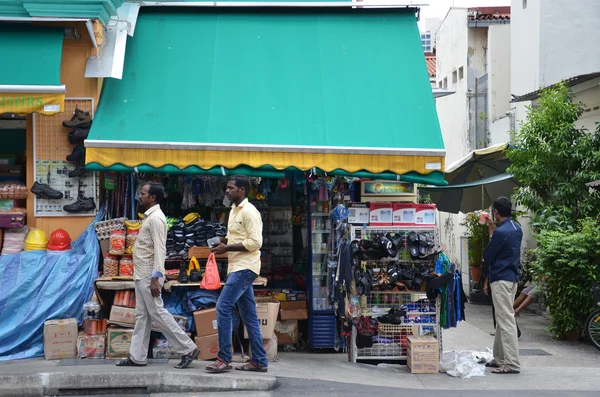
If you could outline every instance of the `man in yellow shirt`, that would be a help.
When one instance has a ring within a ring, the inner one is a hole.
[[[245,365],[235,368],[244,371],[267,372],[268,363],[262,341],[262,336],[257,315],[254,297],[253,282],[259,275],[261,263],[260,258],[260,249],[262,245],[262,231],[263,227],[261,215],[254,205],[248,201],[247,196],[250,189],[250,182],[247,176],[237,175],[229,179],[226,189],[226,196],[234,203],[229,215],[227,236],[221,239],[221,243],[211,249],[213,253],[220,254],[228,253],[228,276],[217,303],[217,319],[219,339],[219,351],[217,361],[205,368],[211,372],[223,372],[231,370],[232,352],[232,313],[236,304],[248,332],[252,357]]]

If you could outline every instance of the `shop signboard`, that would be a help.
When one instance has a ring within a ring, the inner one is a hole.
[[[59,113],[64,112],[64,108],[65,94],[8,94],[0,93],[0,114],[5,113],[26,114],[37,113],[49,116]]]
[[[416,195],[415,184],[406,182],[394,181],[383,181],[375,180],[373,181],[366,181],[362,182],[362,188],[361,197],[371,197],[408,196],[412,196]]]

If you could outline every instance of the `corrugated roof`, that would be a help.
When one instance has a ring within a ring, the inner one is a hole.
[[[431,53],[425,53],[425,57],[428,73],[430,78],[432,77],[436,77],[436,55]]]
[[[600,77],[600,72],[596,72],[594,73],[586,74],[574,76],[565,80],[564,80],[568,88],[585,82]],[[511,102],[516,102],[529,101],[537,99],[540,95],[543,90],[546,89],[555,87],[558,84],[554,84],[547,87],[528,93],[519,96],[511,94],[512,97]]]
[[[470,12],[469,19],[472,20],[484,21],[489,20],[510,20],[510,6],[504,6],[500,7],[478,7],[469,9]]]

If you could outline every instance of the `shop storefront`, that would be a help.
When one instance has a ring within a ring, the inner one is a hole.
[[[443,184],[444,151],[432,95],[429,88],[413,10],[297,9],[226,8],[185,11],[161,8],[141,8],[134,38],[128,42],[123,79],[105,81],[102,98],[86,148],[86,169],[104,172],[119,181],[111,191],[109,213],[114,217],[136,218],[134,192],[149,178],[164,182],[169,197],[163,208],[172,218],[167,242],[171,297],[179,302],[184,292],[194,291],[199,283],[180,280],[192,255],[197,255],[203,269],[202,249],[207,239],[223,231],[228,210],[222,198],[227,176],[239,173],[253,177],[252,200],[262,213],[265,226],[261,278],[255,295],[279,299],[281,310],[276,328],[280,344],[297,344],[300,338],[312,348],[344,348],[351,321],[346,320],[345,299],[339,299],[341,260],[349,262],[345,269],[352,274],[350,258],[340,254],[340,244],[349,247],[351,240],[363,240],[393,234],[400,249],[410,232],[419,232],[427,242],[427,260],[409,256],[403,263],[435,265],[435,224],[419,225],[412,223],[395,226],[392,220],[393,204],[389,204],[389,223],[363,221],[360,227],[332,216],[339,204],[355,212],[351,201],[413,201],[405,210],[417,212],[415,183]],[[395,293],[394,302],[413,305],[407,317],[424,323],[391,330],[391,340],[404,338],[404,345],[383,354],[363,353],[370,358],[386,355],[393,359],[406,358],[406,336],[431,333],[441,315],[422,301],[422,281],[402,293],[390,283],[374,291],[387,298]],[[104,302],[113,303],[116,295],[106,291],[132,287],[102,279],[96,283]],[[363,311],[384,301],[362,290]],[[188,318],[186,331],[194,332],[196,316],[184,310],[176,313]],[[372,267],[381,268],[378,253],[364,260]],[[117,279],[117,258],[109,257],[113,279]],[[104,314],[115,326],[125,324],[110,320],[113,310],[103,307]]]

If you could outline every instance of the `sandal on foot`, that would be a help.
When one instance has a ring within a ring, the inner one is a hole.
[[[236,366],[236,370],[244,371],[257,372],[263,372],[263,373],[268,371],[268,367],[262,367],[250,360],[248,360],[245,365],[237,367]]]
[[[200,352],[197,348],[194,351],[186,355],[182,356],[181,362],[176,365],[175,366],[176,369],[185,369],[199,356]]]
[[[231,370],[232,366],[228,363],[219,358],[217,358],[217,359],[213,364],[209,365],[204,368],[209,372],[218,373],[227,372]]]
[[[492,373],[497,374],[519,374],[520,372],[519,370],[515,370],[504,366],[500,368],[492,370]]]
[[[495,362],[491,361],[487,363],[486,362],[485,367],[494,368],[499,368],[502,366],[498,364]]]
[[[139,364],[134,362],[131,358],[127,358],[119,361],[115,363],[115,365],[120,367],[124,366],[143,367],[147,365],[148,364]]]

